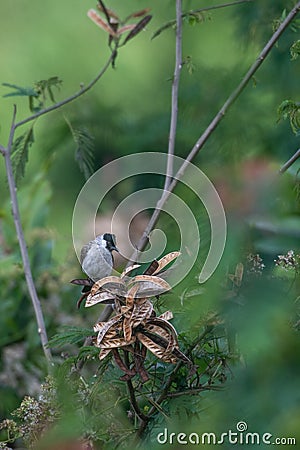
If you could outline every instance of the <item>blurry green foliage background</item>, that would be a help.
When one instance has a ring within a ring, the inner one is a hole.
[[[295,279],[275,277],[273,259],[292,248],[299,253],[300,224],[297,173],[299,162],[280,178],[276,174],[279,168],[299,147],[299,136],[294,135],[287,121],[277,122],[277,108],[284,99],[299,101],[300,62],[291,60],[290,47],[299,37],[299,31],[289,28],[221,124],[194,161],[210,178],[220,192],[228,218],[228,241],[223,260],[217,272],[204,288],[203,294],[181,302],[179,297],[185,289],[195,285],[202,259],[177,291],[172,308],[179,315],[175,326],[184,333],[189,333],[189,326],[196,328],[207,311],[217,308],[229,317],[237,333],[241,360],[234,364],[223,392],[207,392],[198,398],[193,412],[187,400],[185,417],[183,403],[177,411],[174,399],[170,428],[187,432],[224,431],[245,419],[252,431],[297,437],[299,443],[299,338],[293,326],[298,316],[299,275]],[[174,30],[169,29],[153,40],[150,35],[161,25],[175,16],[174,2],[135,0],[128,2],[111,0],[106,3],[124,17],[134,10],[150,6],[153,19],[145,30],[119,51],[115,70],[111,69],[87,95],[63,109],[41,118],[35,126],[35,137],[25,175],[18,188],[22,220],[28,244],[34,276],[42,302],[50,337],[60,325],[90,326],[94,319],[92,313],[75,309],[79,289],[69,286],[68,281],[80,274],[79,265],[73,253],[71,223],[74,202],[85,181],[74,159],[75,145],[63,114],[74,126],[85,126],[95,138],[95,169],[120,156],[137,152],[167,151],[171,84],[174,61]],[[86,17],[87,9],[96,7],[92,0],[53,0],[49,4],[36,0],[8,0],[0,3],[0,48],[1,62],[0,81],[28,87],[38,80],[58,76],[64,81],[56,100],[64,98],[92,79],[108,57],[107,36]],[[187,63],[183,66],[179,102],[179,118],[176,154],[184,157],[242,77],[272,33],[272,21],[281,17],[284,8],[288,9],[296,2],[279,0],[261,0],[209,12],[201,24],[184,24],[183,57],[192,59],[193,71]],[[23,275],[10,208],[3,160],[0,164],[0,268],[1,290],[0,314],[1,390],[0,414],[5,418],[24,394],[36,391],[45,369]],[[226,277],[249,252],[260,253],[265,261],[267,277],[244,286],[241,304],[224,303],[222,287]],[[28,116],[27,99],[0,97],[0,143],[5,144],[8,136],[13,104],[17,99],[18,119]],[[152,183],[151,177],[123,185],[108,202],[107,209],[114,208],[124,193]],[[173,250],[178,238],[169,218],[163,216],[161,224],[169,235],[168,250]],[[177,190],[203,223],[201,208],[180,185]],[[185,0],[184,9],[207,7],[221,2]],[[164,425],[158,422],[148,436],[155,449],[155,435]],[[204,227],[204,242],[207,247],[209,231],[207,223]],[[0,85],[0,94],[5,95],[8,89]],[[157,186],[163,181],[154,179]]]

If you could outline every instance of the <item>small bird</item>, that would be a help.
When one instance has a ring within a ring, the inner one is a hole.
[[[80,255],[80,261],[82,269],[88,276],[92,280],[95,282],[101,279],[110,275],[112,271],[114,262],[112,251],[119,251],[116,246],[116,239],[114,234],[106,233],[105,234],[99,235],[93,240],[89,242],[89,243],[82,247]]]

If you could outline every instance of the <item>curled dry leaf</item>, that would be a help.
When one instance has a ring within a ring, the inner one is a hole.
[[[87,14],[90,19],[98,26],[106,32],[111,36],[113,37],[117,37],[117,34],[110,25],[105,22],[98,14],[94,9],[90,9]]]
[[[109,348],[105,349],[101,349],[99,355],[99,359],[102,360],[111,352],[111,349]]]
[[[165,312],[161,314],[158,318],[166,320],[171,320],[173,317],[173,313],[170,311],[165,311]]]
[[[125,44],[139,33],[141,32],[150,21],[152,19],[152,15],[148,15],[142,18],[135,26],[132,30],[127,36],[124,41],[124,45]]]
[[[114,295],[104,291],[105,292],[99,292],[93,295],[89,294],[87,297],[85,304],[85,307],[89,307],[94,306],[94,305],[99,303],[106,304],[113,304],[115,300],[115,296]]]
[[[95,295],[99,290],[100,289],[105,286],[105,290],[110,291],[108,292],[114,293],[113,291],[119,291],[120,295],[121,295],[123,294],[121,293],[126,291],[126,286],[123,280],[116,276],[109,276],[95,282],[91,290],[91,295]],[[117,295],[119,293],[117,292],[116,292]]]
[[[143,275],[138,275],[132,278],[131,278],[128,284],[139,283],[140,286],[138,292],[142,296],[151,296],[158,295],[171,289],[171,287],[168,282],[157,276]]]
[[[133,265],[128,267],[124,269],[120,276],[121,279],[125,277],[127,274],[140,267],[140,265],[139,264],[135,264]]]
[[[158,266],[154,273],[152,274],[154,275],[158,273],[162,270],[171,262],[175,259],[179,257],[181,253],[177,251],[173,251],[175,252],[170,252],[170,253],[166,255],[158,261]]]
[[[118,29],[117,34],[119,36],[120,36],[125,33],[134,29],[135,28],[135,24],[130,24],[126,25]]]
[[[176,363],[177,361],[176,357],[172,356],[172,354],[165,354],[165,348],[158,344],[154,342],[151,338],[147,336],[143,333],[142,332],[138,332],[137,334],[137,338],[142,342],[144,346],[148,348],[154,355],[160,359],[161,359],[166,362]]]

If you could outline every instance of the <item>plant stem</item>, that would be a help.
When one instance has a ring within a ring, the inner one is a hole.
[[[11,152],[16,125],[15,126],[16,110],[16,106],[14,105],[12,124],[11,126],[8,144],[4,152],[6,171],[10,195],[12,209],[12,213],[18,239],[24,270],[24,272],[28,289],[34,309],[39,333],[43,349],[47,362],[50,366],[52,362],[52,355],[50,350],[47,346],[48,342],[47,334],[40,302],[36,290],[30,266],[29,257],[22,227],[16,191],[17,190],[13,173],[11,158]]]
[[[158,220],[162,207],[168,198],[170,194],[175,188],[179,180],[183,175],[190,162],[194,159],[223,118],[229,109],[240,95],[263,62],[282,34],[298,13],[300,9],[300,2],[297,3],[287,16],[278,29],[274,32],[272,36],[235,90],[233,91],[217,114],[197,141],[192,149],[179,169],[168,187],[168,191],[164,190],[162,196],[158,202],[156,207],[144,232],[137,245],[137,249],[130,259],[131,263],[136,260],[137,256],[145,247],[148,241],[148,237]]]
[[[236,0],[238,1],[231,2],[200,8],[201,9],[190,10],[181,14],[181,18],[183,18],[200,13],[206,12],[212,10],[220,9],[228,7],[234,6],[245,3],[249,3],[253,1],[254,0]],[[155,32],[152,38],[152,39],[160,34],[167,29],[176,25],[176,19],[170,21],[165,24]]]
[[[300,147],[291,158],[280,168],[279,173],[279,174],[283,174],[284,172],[288,170],[289,167],[299,158],[300,158]]]
[[[40,337],[44,353],[49,366],[52,364],[52,357],[51,350],[47,347],[48,339],[43,315],[40,302],[36,290],[30,266],[29,257],[26,245],[24,234],[21,223],[20,215],[16,191],[16,185],[13,173],[11,158],[11,152],[15,131],[19,127],[36,119],[43,115],[60,108],[78,98],[91,89],[103,75],[115,58],[117,50],[113,51],[105,65],[91,82],[79,91],[63,100],[52,105],[16,123],[16,106],[14,106],[12,123],[7,148],[0,145],[0,152],[4,157],[12,207],[12,212],[17,234],[21,254],[22,258],[27,286],[34,309]],[[112,312],[107,311],[108,315]]]
[[[41,110],[34,114],[20,121],[15,124],[15,129],[18,127],[36,119],[41,116],[60,108],[65,105],[73,101],[81,96],[91,89],[94,86],[107,70],[111,63],[115,58],[118,50],[114,50],[107,61],[104,66],[94,79],[90,81],[90,83],[85,87],[84,87],[74,94],[61,101],[54,104],[46,108]]]
[[[168,186],[170,185],[173,173],[173,160],[175,145],[177,125],[178,111],[178,95],[180,78],[180,74],[182,66],[182,0],[176,0],[176,41],[175,64],[172,87],[171,114],[169,137],[168,151],[168,155],[164,190],[167,190]]]

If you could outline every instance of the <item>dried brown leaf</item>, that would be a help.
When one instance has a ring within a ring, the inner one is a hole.
[[[99,292],[94,295],[89,294],[85,303],[85,307],[89,307],[93,306],[98,303],[111,304],[114,302],[115,297],[113,294],[103,291],[105,292]]]
[[[124,45],[125,44],[139,33],[143,30],[145,26],[149,23],[152,18],[152,15],[147,15],[136,24],[134,28],[127,36],[124,41]]]
[[[125,317],[123,321],[123,332],[125,341],[129,343],[131,341],[132,335],[132,322],[130,317]]]
[[[137,268],[141,267],[140,266],[139,264],[136,264],[132,265],[124,269],[120,276],[121,279],[125,277],[127,274],[131,272]]]
[[[171,252],[163,257],[158,261],[158,266],[153,275],[156,274],[162,270],[166,266],[175,259],[179,257],[181,253],[177,251],[173,251],[175,252]]]
[[[125,282],[118,277],[116,276],[108,276],[110,277],[105,277],[101,279],[94,283],[91,290],[91,295],[95,295],[99,290],[105,286],[105,290],[110,291],[108,292],[113,292],[113,290],[120,291],[120,296],[126,289]]]
[[[138,283],[142,284],[143,283],[145,285],[141,285],[139,289],[139,293],[144,294],[145,291],[149,291],[149,295],[157,295],[162,292],[168,291],[172,288],[171,287],[168,282],[157,276],[143,275],[138,275],[134,277],[133,277],[128,284]],[[152,289],[154,291],[151,293]],[[160,289],[157,288],[159,287]]]
[[[126,341],[124,338],[111,338],[109,339],[105,337],[99,346],[101,348],[111,348],[109,349],[115,348],[124,347],[129,345],[135,342],[135,336],[132,336],[131,340],[130,341]]]
[[[133,307],[136,294],[139,288],[139,286],[137,285],[133,285],[129,290],[126,297],[126,306],[127,308],[131,308]]]
[[[110,36],[117,37],[117,34],[110,25],[105,22],[97,13],[94,9],[90,9],[87,14],[90,19],[98,26],[110,35]]]
[[[148,301],[140,305],[135,304],[133,310],[131,317],[132,328],[136,328],[139,325],[146,320],[150,318],[153,310],[153,307],[152,302]]]
[[[109,348],[105,349],[101,349],[99,355],[99,359],[102,360],[111,352],[111,349],[107,349]]]
[[[118,29],[117,34],[119,36],[120,36],[125,33],[134,29],[135,28],[135,24],[130,24],[126,25]]]
[[[170,311],[166,311],[159,316],[157,317],[164,320],[168,320],[167,321],[172,319],[173,317],[173,313]]]
[[[136,335],[137,337],[143,345],[149,349],[154,355],[160,359],[164,360],[166,362],[176,363],[177,359],[171,354],[167,355],[165,353],[165,348],[158,344],[154,342],[151,338],[147,336],[143,333],[139,331]]]
[[[119,315],[113,317],[113,318],[106,322],[100,322],[94,326],[94,331],[98,331],[97,340],[95,345],[99,348],[102,341],[106,335],[109,330],[122,320],[122,317]],[[111,330],[112,335],[116,336],[116,329],[114,328],[115,329]]]

